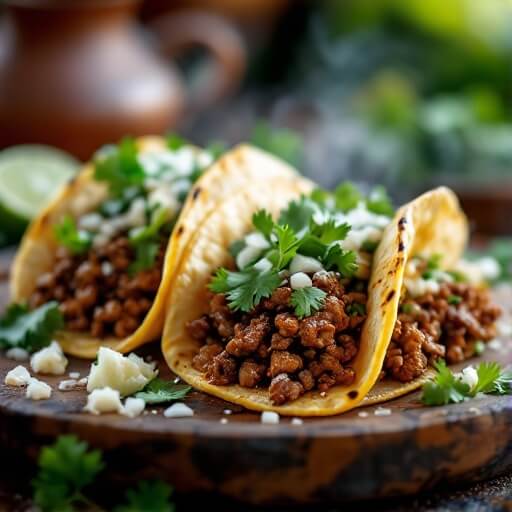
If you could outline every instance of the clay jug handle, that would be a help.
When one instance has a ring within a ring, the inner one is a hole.
[[[244,43],[240,34],[228,21],[214,14],[195,11],[184,10],[174,13],[161,16],[151,23],[151,27],[155,30],[159,39],[162,52],[169,57],[177,57],[194,47],[204,47],[211,56],[211,64],[207,75],[197,86],[193,87],[189,97],[189,104],[194,111],[213,104],[236,89],[243,77],[246,67],[246,52]]]

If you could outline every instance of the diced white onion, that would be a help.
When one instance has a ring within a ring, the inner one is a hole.
[[[272,264],[267,258],[263,258],[260,260],[255,264],[254,263],[254,268],[260,272],[265,272],[271,269],[272,268]]]
[[[279,424],[280,418],[279,414],[273,411],[263,411],[261,415],[261,423],[264,424]]]
[[[269,247],[269,243],[265,237],[261,233],[255,232],[249,234],[244,238],[246,246],[251,247],[262,250]]]
[[[296,254],[292,260],[290,264],[290,272],[293,274],[300,272],[304,272],[313,273],[318,272],[323,270],[323,266],[319,261],[312,257],[304,256],[300,254]]]
[[[169,407],[164,411],[164,416],[170,418],[175,418],[190,417],[194,415],[194,411],[189,407],[185,404],[180,402],[176,402]]]
[[[42,400],[51,398],[52,391],[51,387],[46,383],[35,378],[31,378],[29,381],[26,392],[26,398],[34,400]]]
[[[292,289],[299,289],[313,286],[312,285],[312,280],[308,275],[303,272],[297,272],[299,273],[292,274],[290,278],[290,284]]]
[[[98,212],[93,212],[88,214],[81,216],[78,221],[78,227],[85,230],[94,232],[99,230],[102,225],[104,218]]]
[[[253,247],[247,246],[241,250],[238,254],[236,258],[236,264],[239,269],[243,269],[257,258],[261,254],[261,249]]]
[[[23,365],[18,365],[13,369],[8,372],[5,378],[4,383],[7,385],[12,386],[19,387],[27,385],[31,378],[31,377],[27,369]]]

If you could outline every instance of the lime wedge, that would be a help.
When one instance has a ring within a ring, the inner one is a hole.
[[[0,230],[5,236],[9,242],[15,241],[22,233],[27,224],[51,199],[61,184],[70,179],[76,172],[80,164],[75,158],[60,150],[48,146],[38,145],[22,145],[13,147],[0,151]]]

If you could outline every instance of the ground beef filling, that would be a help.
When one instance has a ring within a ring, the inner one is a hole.
[[[357,312],[348,313],[352,304],[366,304],[366,294],[345,289],[334,272],[313,275],[313,285],[324,290],[327,294],[323,308],[309,317],[298,319],[290,305],[291,287],[284,285],[275,290],[271,297],[262,301],[256,309],[248,314],[233,312],[228,308],[223,294],[213,294],[209,301],[209,313],[191,322],[186,326],[191,336],[204,344],[192,361],[194,368],[204,373],[210,383],[218,385],[238,384],[250,388],[268,388],[271,401],[277,405],[295,400],[306,392],[314,389],[323,392],[337,384],[349,385],[355,380],[355,372],[350,365],[358,351],[361,328],[366,316]]]
[[[73,331],[88,332],[96,337],[111,335],[122,338],[131,334],[139,327],[150,308],[156,295],[160,283],[167,238],[163,238],[153,268],[131,275],[129,268],[135,257],[133,249],[125,235],[114,239],[102,247],[90,249],[85,255],[71,255],[63,246],[58,249],[53,269],[38,278],[35,290],[29,300],[29,305],[34,308],[52,300],[58,301],[66,323],[66,328]]]
[[[492,302],[489,291],[485,289],[480,289],[465,283],[442,283],[438,295],[429,293],[414,299],[406,297],[401,306],[401,311],[396,322],[391,342],[386,355],[382,376],[387,376],[402,382],[408,382],[423,374],[428,365],[439,358],[445,359],[449,364],[461,362],[475,355],[475,346],[478,341],[487,342],[496,336],[496,320],[501,314],[500,308]]]

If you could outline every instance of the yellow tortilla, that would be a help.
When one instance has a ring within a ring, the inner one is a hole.
[[[128,352],[143,344],[158,338],[162,333],[165,311],[165,303],[179,260],[195,234],[224,200],[237,195],[239,191],[249,188],[252,182],[260,180],[271,187],[274,181],[286,181],[287,188],[297,175],[291,167],[252,147],[241,145],[225,155],[212,165],[195,184],[189,194],[176,223],[166,251],[161,284],[153,304],[140,327],[130,337],[119,339],[114,337],[98,339],[87,333],[65,331],[57,333],[56,338],[67,353],[86,358],[95,358],[99,346],[107,346],[122,352]],[[35,288],[37,277],[53,267],[57,245],[53,232],[54,227],[67,213],[75,218],[96,208],[108,195],[107,184],[93,180],[94,166],[89,162],[77,176],[61,189],[54,199],[31,224],[26,232],[14,261],[11,276],[11,301],[16,302],[26,301]],[[159,149],[165,146],[165,140],[159,137],[144,137],[137,140],[140,150],[144,152]]]
[[[271,188],[258,181],[238,196],[224,202],[192,240],[178,268],[173,286],[169,293],[162,345],[164,355],[171,369],[184,380],[197,389],[256,411],[273,410],[283,415],[306,416],[323,416],[341,413],[357,406],[384,401],[411,391],[425,380],[425,376],[408,384],[389,382],[377,383],[396,320],[405,267],[408,259],[415,254],[430,255],[440,253],[444,255],[443,264],[450,267],[459,259],[466,244],[468,229],[466,218],[460,208],[456,196],[447,188],[438,188],[421,196],[401,208],[385,230],[375,256],[369,287],[369,299],[367,305],[368,318],[363,328],[359,352],[355,360],[356,380],[352,385],[331,387],[323,397],[318,391],[307,393],[295,401],[279,406],[271,404],[267,389],[249,389],[237,385],[219,386],[208,383],[203,374],[192,367],[192,359],[202,345],[187,334],[186,324],[206,312],[206,287],[214,270],[230,262],[229,244],[244,235],[250,228],[252,213],[263,207],[276,214],[289,200],[303,193],[302,181],[297,179],[294,186],[286,190]]]

